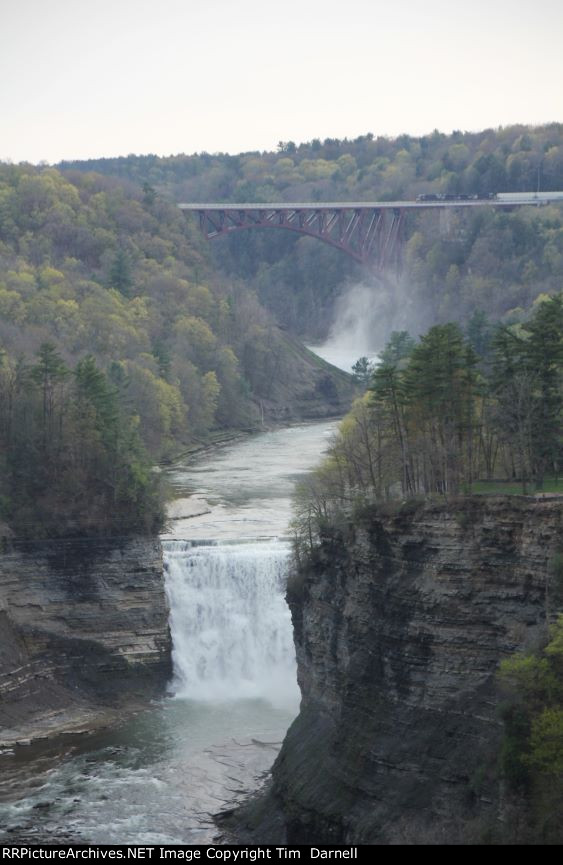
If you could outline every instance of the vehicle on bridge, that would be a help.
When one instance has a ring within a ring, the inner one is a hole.
[[[198,215],[201,232],[210,240],[242,229],[285,229],[312,236],[343,251],[362,264],[368,263],[383,273],[399,266],[407,212],[414,210],[448,209],[480,207],[511,209],[526,206],[543,206],[563,201],[563,191],[530,192],[494,192],[467,194],[463,193],[428,192],[420,193],[415,200],[336,202],[260,202],[248,203],[222,202],[179,203],[178,208]]]
[[[497,193],[465,194],[439,193],[422,193],[417,196],[416,201],[421,202],[438,201],[468,201],[491,200],[497,199]]]

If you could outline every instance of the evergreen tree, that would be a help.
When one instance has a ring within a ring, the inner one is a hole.
[[[31,376],[40,389],[42,396],[42,445],[45,453],[48,448],[49,444],[53,442],[55,435],[55,404],[57,387],[61,385],[68,374],[68,369],[54,344],[46,342],[41,345],[37,355],[38,360],[31,370]]]
[[[371,364],[366,356],[362,356],[352,365],[352,369],[355,380],[362,386],[366,387],[369,383],[375,367]]]
[[[547,301],[542,302],[530,322],[524,325],[529,337],[522,345],[524,360],[529,370],[534,372],[537,383],[537,392],[533,426],[534,436],[534,471],[537,488],[542,489],[545,474],[549,472],[557,476],[560,472],[562,460],[563,382],[563,294],[559,294]]]
[[[409,357],[416,345],[415,341],[407,331],[393,331],[384,349],[380,354],[380,358],[381,362],[392,365],[398,365],[403,360]]]
[[[117,290],[126,297],[130,297],[132,293],[133,283],[130,260],[126,252],[120,247],[116,254],[109,272],[109,285]]]

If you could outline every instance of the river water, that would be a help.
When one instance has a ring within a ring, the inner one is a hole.
[[[287,537],[295,482],[318,462],[337,424],[325,421],[260,434],[208,454],[170,472],[170,481],[187,510],[200,515],[182,518],[182,506],[163,539],[166,589],[169,600],[174,672],[167,697],[118,728],[99,734],[19,749],[0,764],[0,842],[31,833],[56,840],[62,830],[75,839],[95,843],[209,843],[217,835],[211,816],[255,789],[271,766],[286,731],[299,707],[290,616],[284,597],[290,547]]]

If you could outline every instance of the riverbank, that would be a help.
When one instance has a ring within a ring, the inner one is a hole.
[[[212,430],[203,437],[192,441],[181,447],[159,465],[163,471],[175,464],[185,462],[219,448],[244,440],[249,436],[305,424],[340,419],[349,411],[353,401],[362,392],[352,374],[316,352],[286,332],[281,332],[291,361],[292,375],[287,375],[288,383],[284,384],[276,379],[267,381],[266,393],[254,398],[254,415],[248,427],[243,428]]]
[[[0,779],[0,825],[24,835],[58,827],[90,843],[212,843],[218,834],[212,815],[230,808],[262,785],[298,707],[291,620],[284,600],[288,552],[287,535],[293,488],[323,454],[336,422],[323,421],[266,432],[219,448],[172,469],[174,490],[183,495],[199,490],[213,512],[186,519],[180,540],[162,540],[165,586],[169,603],[173,668],[160,676],[159,687],[168,694],[127,720],[127,706],[119,723],[95,734],[40,741],[2,757]],[[85,573],[69,568],[69,583],[89,586]],[[123,569],[121,583],[134,586],[136,564]],[[104,597],[104,585],[94,582],[92,596]],[[120,673],[107,669],[107,677],[120,681]],[[73,739],[72,751],[63,742]]]
[[[19,543],[6,537],[0,565],[0,748],[27,747],[30,742],[50,739],[64,733],[86,734],[110,727],[147,706],[151,699],[164,694],[172,669],[167,603],[165,593],[160,539],[134,538],[110,542],[87,539]],[[181,476],[193,469],[192,484],[216,478],[215,461],[224,466],[242,448],[244,468],[248,467],[255,441],[272,441],[273,456],[278,452],[277,438],[289,442],[280,461],[292,459],[296,448],[307,465],[315,463],[319,449],[306,447],[309,425],[297,424],[275,424],[270,432],[247,431],[216,438],[190,453],[184,467],[176,467]],[[236,509],[217,503],[217,491],[212,486],[202,497],[196,494],[185,495],[183,482],[178,485],[168,506],[170,531],[162,538],[185,537],[198,532],[198,521],[211,520],[208,536],[222,535],[226,526],[239,532],[240,518]],[[290,519],[289,496],[294,483],[285,481],[283,514],[276,513],[279,503],[271,502],[276,524],[268,528],[261,506],[257,519],[257,535],[278,534]],[[271,483],[269,462],[255,469],[266,474],[265,488]],[[247,508],[244,525],[252,535],[252,520]],[[326,420],[326,428],[331,430],[337,421]],[[252,479],[244,471],[243,484]]]

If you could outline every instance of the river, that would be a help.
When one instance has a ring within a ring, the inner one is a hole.
[[[272,764],[286,730],[299,708],[290,615],[283,596],[291,548],[287,536],[291,512],[291,497],[296,481],[318,462],[337,424],[325,421],[259,434],[175,467],[169,478],[179,500],[190,498],[190,510],[200,514],[183,519],[181,507],[163,539],[166,591],[169,600],[174,672],[167,697],[116,729],[87,737],[76,737],[19,750],[4,766],[0,784],[0,842],[31,833],[56,841],[62,831],[83,842],[135,844],[210,843],[217,833],[211,816],[255,789]]]

